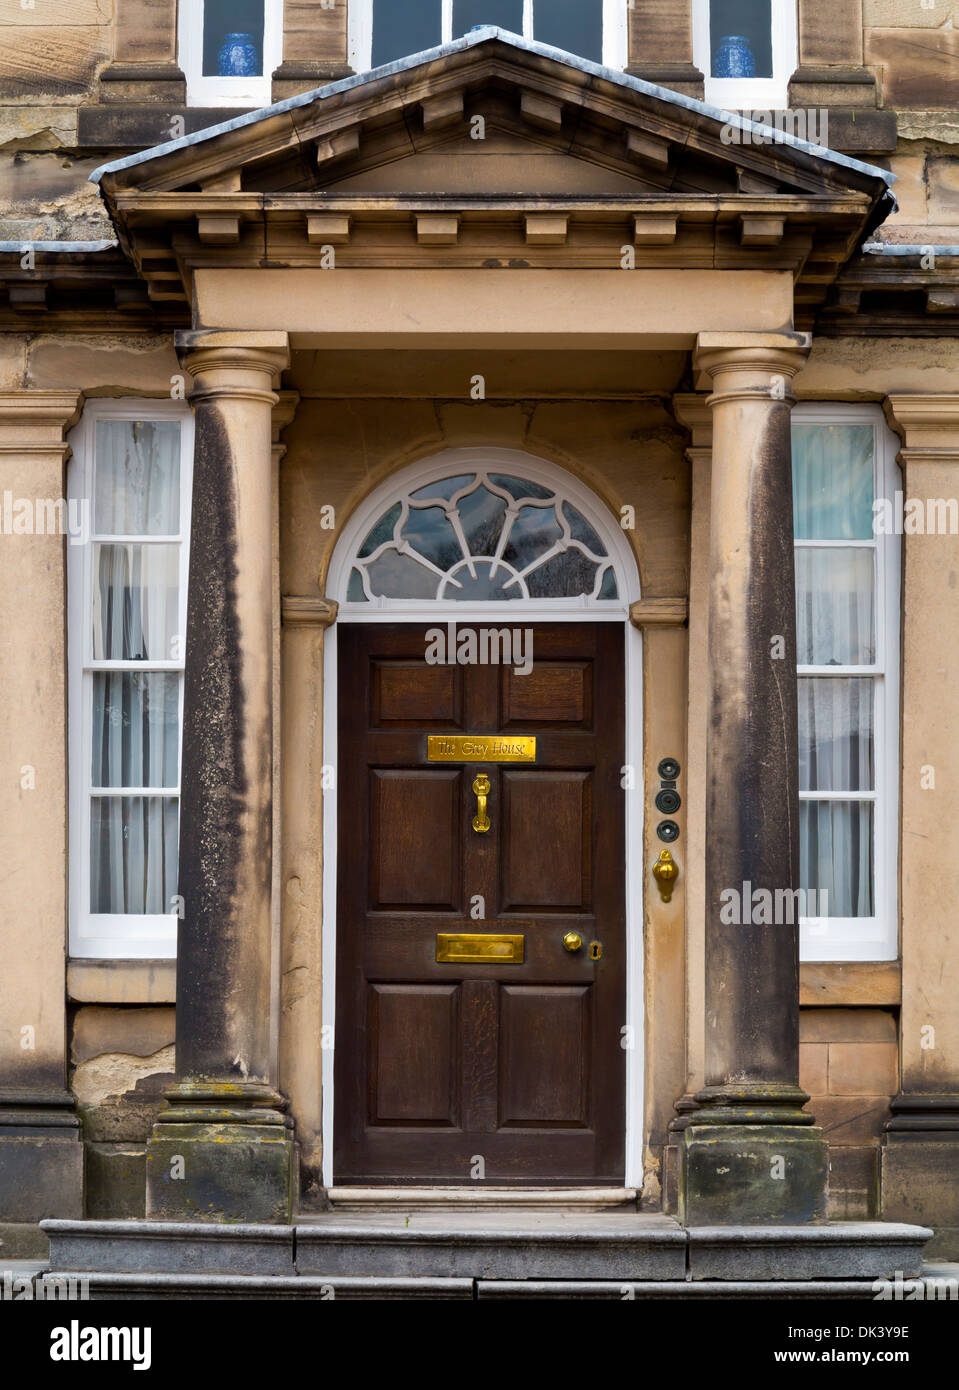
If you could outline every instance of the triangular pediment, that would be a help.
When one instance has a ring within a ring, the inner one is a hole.
[[[668,246],[684,265],[683,244],[698,266],[775,255],[798,275],[812,263],[814,283],[829,283],[822,259],[838,268],[893,205],[884,172],[791,137],[772,135],[686,97],[495,30],[483,30],[454,44],[326,87],[107,166],[95,174],[121,234],[147,281],[160,263],[168,286],[150,294],[187,294],[189,270],[216,252],[230,264],[241,264],[246,243],[262,258],[265,223],[270,264],[283,264],[300,232],[307,245],[370,245],[373,224],[399,247],[403,221],[416,248],[473,246],[478,254],[491,223],[514,218],[528,245],[558,248],[594,242],[600,225],[656,255]],[[185,283],[174,288],[171,263]]]

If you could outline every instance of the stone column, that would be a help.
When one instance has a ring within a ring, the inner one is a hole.
[[[694,363],[698,376],[712,382],[713,437],[710,522],[709,655],[706,814],[705,929],[706,1081],[683,1135],[679,1214],[686,1224],[787,1223],[813,1220],[825,1214],[826,1144],[801,1107],[808,1098],[798,1085],[798,738],[790,427],[791,383],[810,346],[806,334],[700,334]]]
[[[83,1215],[83,1153],[74,1101],[66,1086],[67,835],[65,562],[69,516],[64,510],[65,430],[76,420],[81,398],[76,391],[0,391],[0,631],[3,635],[3,699],[0,703],[0,824],[3,828],[3,870],[0,881],[3,946],[0,968],[0,1228],[6,1257],[36,1253],[30,1246],[31,1225],[44,1217],[78,1217]]]
[[[959,718],[959,648],[956,641],[959,536],[950,533],[949,504],[959,498],[959,395],[892,395],[886,403],[892,423],[906,442],[901,452],[904,498],[921,502],[922,529],[914,520],[904,525],[902,654],[903,669],[901,911],[902,917],[901,1092],[893,1099],[881,1156],[881,1212],[884,1219],[918,1221],[937,1229],[926,1254],[949,1259],[959,1258],[959,962],[959,930],[955,907],[959,894],[959,749],[955,737]]]
[[[181,805],[179,890],[184,902],[178,944],[177,987],[177,1081],[155,1126],[147,1154],[147,1214],[148,1218],[283,1221],[291,1215],[292,1140],[284,1101],[277,1092],[273,1002],[273,793],[275,665],[273,448],[271,425],[278,381],[289,360],[287,334],[184,331],[176,336],[185,369],[193,376],[196,425]]]

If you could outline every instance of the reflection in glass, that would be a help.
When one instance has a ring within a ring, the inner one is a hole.
[[[562,537],[562,532],[552,508],[523,507],[514,519],[503,554],[505,560],[520,572],[535,560],[544,556]]]
[[[795,551],[798,661],[800,665],[857,665],[874,663],[876,656],[874,601],[875,564],[873,548],[837,548],[821,549],[800,547]]]
[[[441,586],[438,597],[442,599],[468,602],[507,601],[526,597],[521,583],[510,584],[516,572],[500,562],[494,575],[492,562],[485,560],[476,560],[473,567],[477,578],[472,579],[465,561],[451,572],[451,576]],[[452,583],[453,578],[460,584],[459,589]]]
[[[472,28],[482,26],[495,26],[521,35],[523,28],[523,0],[453,0],[453,39],[460,38]],[[536,0],[537,8],[544,0]]]
[[[437,46],[442,42],[442,0],[418,0],[412,4],[405,0],[375,0],[373,12],[372,61],[374,68]]]
[[[460,501],[458,508],[469,549],[472,555],[494,555],[503,527],[507,506],[505,499],[496,496],[483,487]]]
[[[421,486],[410,495],[409,503],[395,502],[371,528],[358,551],[349,577],[347,598],[350,603],[368,602],[367,587],[375,598],[422,600],[452,598],[461,601],[509,600],[524,597],[555,599],[585,596],[613,602],[620,596],[615,573],[595,527],[571,504],[543,485],[509,475],[477,473],[457,476]],[[406,504],[408,509],[398,538],[395,532]],[[508,582],[522,573],[523,581]]]
[[[371,590],[376,597],[420,599],[435,598],[439,577],[436,572],[420,564],[415,560],[389,548],[375,561],[367,567]]]
[[[602,63],[602,40],[603,0],[534,0],[534,38],[540,42],[598,63]]]
[[[874,461],[874,431],[872,425],[806,424],[795,422],[792,428],[792,471],[795,538],[815,540],[873,539]]]
[[[556,555],[525,577],[531,598],[553,597],[574,597],[584,594],[591,594],[595,586],[598,565],[573,548],[560,555]]]
[[[402,538],[407,541],[421,554],[444,572],[464,556],[447,514],[441,507],[411,510],[402,532]]]

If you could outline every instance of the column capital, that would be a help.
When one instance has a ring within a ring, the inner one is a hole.
[[[289,336],[281,331],[237,332],[233,331],[177,330],[175,338],[177,352],[184,369],[194,378],[194,388],[190,395],[191,402],[226,397],[265,401],[275,407],[279,399],[275,390],[290,361]]]
[[[949,459],[959,461],[959,394],[890,394],[883,404],[891,426],[904,441],[903,453],[906,458]]]
[[[693,357],[694,379],[698,389],[713,389],[708,404],[738,396],[748,398],[767,396],[777,400],[791,398],[791,390],[779,395],[769,378],[784,377],[790,381],[801,368],[811,348],[811,335],[807,333],[729,333],[703,332],[698,335]]]

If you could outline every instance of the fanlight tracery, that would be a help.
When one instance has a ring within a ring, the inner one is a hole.
[[[360,603],[381,600],[451,600],[467,602],[566,599],[614,601],[619,599],[619,587],[612,559],[593,525],[557,489],[509,474],[480,470],[461,473],[421,486],[394,502],[371,527],[353,560],[346,601]]]

